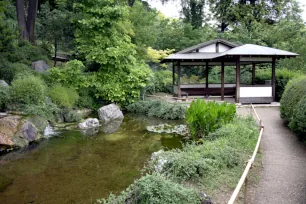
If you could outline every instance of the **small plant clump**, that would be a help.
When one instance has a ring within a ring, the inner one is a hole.
[[[225,102],[220,104],[216,102],[207,102],[204,100],[197,99],[197,100],[192,102],[190,106],[187,110],[186,117],[187,125],[190,131],[191,136],[194,138],[199,138],[207,136],[209,133],[214,131],[219,128],[223,125],[228,123],[232,120],[236,113],[236,106],[233,104],[229,104]]]
[[[156,117],[164,119],[169,119],[174,120],[181,119],[185,118],[186,110],[186,106],[178,103],[170,103],[161,101],[153,100],[147,100],[143,101],[138,101],[131,104],[126,107],[126,108],[128,112],[145,114],[152,117]]]

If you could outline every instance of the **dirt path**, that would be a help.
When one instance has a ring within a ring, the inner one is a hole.
[[[283,120],[280,117],[279,107],[270,107],[268,108],[256,108],[256,110],[263,122],[265,129],[262,142],[263,156],[263,170],[261,179],[255,190],[255,204],[306,204],[306,145],[297,139],[284,124]]]

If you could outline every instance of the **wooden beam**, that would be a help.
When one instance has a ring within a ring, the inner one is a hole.
[[[224,62],[222,62],[221,67],[221,99],[223,102],[224,98]]]
[[[252,63],[252,85],[255,85],[255,73],[256,75],[255,70],[256,66],[255,63]]]
[[[272,97],[274,102],[275,100],[275,95],[276,97],[275,92],[276,94],[275,90],[276,76],[276,57],[273,57],[272,64]]]
[[[216,53],[219,53],[219,43],[217,41],[216,46]]]
[[[241,57],[240,60],[242,62],[272,62],[273,58],[272,60],[272,57]]]
[[[239,103],[240,91],[240,57],[239,57],[236,62],[236,96],[235,94],[236,103]]]
[[[177,66],[179,67],[177,67],[178,71],[178,80],[177,84],[178,90],[177,89],[178,94],[178,98],[181,98],[181,84],[180,80],[181,74],[181,68],[180,63],[179,61]]]
[[[208,62],[206,62],[206,67],[205,71],[206,75],[206,88],[208,88],[208,83],[209,85],[208,80],[209,71]]]

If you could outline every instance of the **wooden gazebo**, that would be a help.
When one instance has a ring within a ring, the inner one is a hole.
[[[235,101],[242,103],[269,103],[275,100],[275,72],[276,60],[285,58],[296,57],[298,54],[277,49],[251,44],[238,45],[228,41],[220,39],[205,42],[185,49],[174,54],[172,54],[165,58],[162,62],[172,62],[173,66],[173,93],[180,98],[184,94],[201,96],[220,95],[222,100],[224,100],[224,96],[227,95],[235,96]],[[204,66],[206,82],[205,84],[181,84],[181,66]],[[255,72],[256,64],[260,64],[262,63],[271,63],[272,67],[272,72],[271,83],[260,85],[255,85]],[[241,65],[252,65],[252,85],[240,84],[240,71]],[[212,66],[221,66],[221,84],[208,84],[209,67]],[[235,67],[236,73],[236,84],[224,84],[224,66],[230,66]],[[177,81],[175,84],[175,73],[177,73]]]

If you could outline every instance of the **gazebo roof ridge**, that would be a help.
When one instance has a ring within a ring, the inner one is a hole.
[[[240,46],[240,45],[237,44],[223,39],[218,38],[213,40],[212,40],[195,45],[184,49],[178,52],[174,53],[175,54],[185,54],[190,53],[197,50],[198,49],[200,49],[209,45],[217,43],[221,43],[228,46],[232,48]]]
[[[245,44],[231,49],[222,53],[221,52],[219,56],[216,57],[220,57],[228,55],[230,56],[237,55],[244,55],[257,56],[255,55],[262,56],[280,56],[295,57],[300,55],[292,52],[282,50],[275,48],[268,47],[254,44]]]

